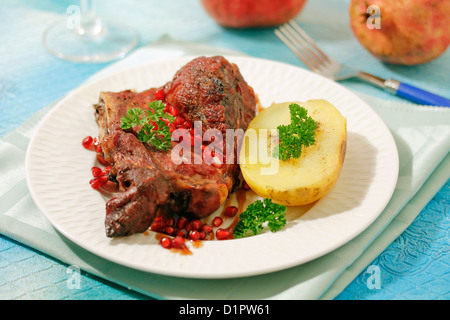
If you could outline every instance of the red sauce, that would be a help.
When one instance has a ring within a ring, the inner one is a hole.
[[[196,241],[191,241],[192,244],[194,248],[199,248],[203,246],[203,241],[201,240],[194,240]]]
[[[169,250],[173,252],[178,253],[182,255],[192,255],[192,253],[187,246],[182,247],[184,248],[170,248]]]

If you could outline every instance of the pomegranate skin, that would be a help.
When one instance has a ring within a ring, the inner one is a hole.
[[[306,0],[221,0],[200,0],[207,13],[220,25],[224,27],[237,28],[267,27],[280,25],[295,17],[301,10],[305,4]]]
[[[400,0],[396,1],[386,0],[352,0],[349,5],[350,23],[353,33],[364,48],[377,58],[386,63],[404,65],[415,65],[429,62],[444,54],[450,43],[450,1],[432,0]],[[377,5],[380,9],[380,29],[371,29],[367,27],[366,22],[369,15],[365,12],[370,5]]]

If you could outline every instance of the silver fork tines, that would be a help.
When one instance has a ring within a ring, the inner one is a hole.
[[[386,88],[386,80],[375,76],[349,67],[341,64],[331,59],[321,50],[307,33],[292,20],[282,25],[274,31],[275,33],[280,39],[299,59],[303,61],[306,66],[315,72],[337,81],[347,79],[354,77],[358,77],[375,85],[382,88]]]
[[[300,59],[311,69],[317,72],[322,72],[325,65],[332,62],[324,52],[318,48],[318,47],[310,37],[296,24],[291,21],[280,26],[279,29],[275,29],[275,33],[291,50]]]

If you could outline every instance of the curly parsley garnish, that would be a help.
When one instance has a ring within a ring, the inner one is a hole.
[[[267,226],[271,232],[279,231],[286,223],[285,213],[286,211],[286,206],[273,203],[271,199],[265,199],[262,201],[258,200],[250,204],[244,212],[239,215],[239,220],[234,229],[233,234],[235,238],[241,238],[253,233],[253,235],[257,235]]]
[[[279,145],[274,148],[274,155],[278,154],[279,160],[286,161],[292,158],[297,158],[301,156],[303,146],[307,147],[313,145],[315,142],[315,131],[317,127],[317,123],[309,116],[307,116],[307,110],[297,104],[293,103],[289,105],[291,122],[289,125],[280,125],[277,127],[279,134]]]
[[[164,112],[165,107],[161,100],[157,100],[149,103],[150,110],[145,111],[139,108],[131,108],[127,110],[127,114],[121,118],[121,128],[125,130],[137,126],[141,126],[141,128],[137,135],[138,139],[146,143],[150,143],[158,149],[163,150],[168,150],[171,145],[171,137],[169,127],[166,122],[167,120],[172,124],[174,120],[174,116]]]

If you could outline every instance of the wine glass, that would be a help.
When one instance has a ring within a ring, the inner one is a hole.
[[[44,45],[48,51],[62,59],[78,62],[106,62],[120,58],[124,56],[137,45],[139,37],[137,32],[132,28],[97,16],[95,10],[94,0],[80,0],[81,7],[74,5],[68,7],[67,12],[70,16],[49,26],[44,33],[43,38]]]

